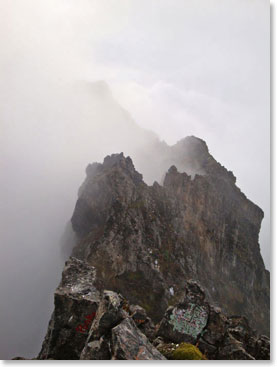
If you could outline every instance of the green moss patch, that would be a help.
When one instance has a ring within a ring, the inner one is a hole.
[[[172,352],[171,359],[178,360],[204,360],[206,359],[199,349],[195,346],[191,344],[185,343],[181,343],[179,347],[177,348]]]

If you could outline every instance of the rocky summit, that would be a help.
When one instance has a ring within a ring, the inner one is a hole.
[[[89,164],[86,170],[86,179],[79,189],[78,198],[71,221],[75,240],[72,256],[66,263],[61,282],[55,293],[55,307],[43,345],[37,359],[193,359],[193,352],[200,359],[269,359],[270,302],[269,273],[265,268],[261,255],[258,241],[263,211],[246,197],[236,185],[236,177],[216,161],[210,154],[205,142],[195,137],[187,137],[175,145],[157,160],[157,166],[168,166],[162,182],[147,185],[129,157],[125,157],[123,153],[107,156],[102,164],[98,163]]]
[[[183,154],[183,167],[190,167],[191,174],[179,172],[174,164],[168,170],[161,185],[155,182],[151,187],[144,183],[142,175],[136,171],[131,159],[121,154],[107,156],[102,164],[96,163],[89,165],[86,170],[87,176],[79,191],[79,195],[72,218],[72,227],[78,239],[72,255],[96,267],[99,289],[110,289],[120,293],[134,303],[141,305],[155,321],[159,321],[168,306],[173,304],[183,296],[184,284],[187,279],[197,279],[206,290],[208,300],[219,306],[228,314],[245,315],[256,329],[265,334],[269,334],[269,273],[265,268],[260,252],[258,240],[263,211],[246,197],[235,184],[236,180],[233,174],[220,165],[209,153],[205,141],[189,136],[172,149],[173,162],[180,163]]]
[[[184,283],[184,293],[182,299],[173,306],[169,306],[160,322],[155,325],[142,306],[130,304],[121,294],[108,290],[98,292],[95,288],[95,268],[81,260],[71,257],[66,263],[61,282],[55,293],[55,307],[41,351],[37,359],[42,360],[48,359],[115,360],[154,360],[179,359],[256,360],[269,359],[270,351],[269,337],[259,335],[250,327],[246,318],[239,316],[227,317],[221,309],[210,304],[205,298],[205,290],[195,281],[189,280]],[[88,314],[93,316],[79,328]],[[185,350],[193,348],[193,352],[188,356]],[[23,359],[19,357],[14,359]]]

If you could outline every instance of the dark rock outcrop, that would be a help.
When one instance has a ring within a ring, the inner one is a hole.
[[[139,329],[141,331],[145,334],[150,341],[153,341],[155,334],[155,326],[151,319],[147,315],[146,310],[141,307],[137,305],[131,305],[129,308],[129,312],[136,325]]]
[[[259,336],[249,325],[248,320],[244,317],[234,316],[228,317],[218,308],[205,302],[205,294],[199,285],[194,281],[188,281],[186,285],[186,294],[183,301],[174,307],[169,307],[158,327],[156,334],[157,338],[153,342],[157,349],[169,359],[173,359],[174,352],[181,342],[191,343],[198,346],[199,350],[209,359],[216,360],[247,360],[262,359],[266,360],[270,358],[270,348],[269,339],[263,336]]]
[[[64,269],[61,282],[55,293],[55,307],[42,348],[37,359],[80,359],[84,360],[135,359],[141,360],[154,359],[165,359],[136,325],[137,316],[145,317],[144,321],[140,319],[139,324],[149,323],[154,328],[152,322],[143,309],[136,305],[131,306],[131,311],[127,300],[120,295],[112,291],[104,290],[101,295],[94,286],[96,278],[95,269],[86,263],[75,258],[70,258]],[[88,315],[93,315],[88,323],[84,322]],[[146,332],[152,328],[148,327]]]
[[[70,359],[93,360],[152,360],[175,359],[175,352],[179,347],[179,342],[184,348],[184,343],[191,343],[197,346],[203,355],[203,359],[269,359],[269,341],[267,337],[258,335],[251,329],[246,318],[237,316],[229,317],[225,316],[219,308],[213,306],[206,301],[204,289],[196,282],[191,280],[184,284],[185,291],[183,300],[174,306],[170,306],[159,324],[155,326],[143,308],[137,305],[130,305],[127,299],[120,294],[106,289],[100,293],[95,288],[97,277],[95,273],[95,268],[80,260],[71,257],[64,268],[61,282],[55,293],[55,307],[41,351],[37,359]],[[84,322],[88,314],[92,316],[88,323]],[[181,358],[179,352],[177,360]]]
[[[78,242],[73,251],[73,256],[86,261],[97,269],[99,289],[110,289],[120,293],[132,303],[141,305],[155,322],[159,321],[168,306],[175,303],[183,297],[185,281],[190,278],[198,280],[205,289],[208,301],[220,307],[228,314],[246,315],[253,327],[269,336],[269,273],[265,268],[260,252],[258,237],[263,214],[262,210],[250,201],[246,197],[235,184],[236,179],[233,174],[220,165],[209,153],[205,142],[192,136],[180,142],[169,151],[166,162],[175,162],[178,167],[183,166],[192,176],[179,172],[174,165],[168,170],[162,186],[155,182],[152,187],[145,184],[140,174],[136,171],[131,159],[120,154],[106,157],[103,164],[94,163],[88,166],[86,179],[79,191],[79,195],[72,219],[72,226],[78,238]]]
[[[205,293],[196,282],[187,282],[185,299],[174,307],[170,306],[160,324],[157,335],[176,343],[184,342],[191,343],[196,343],[198,336],[203,333],[208,321],[209,313],[209,306],[205,299]]]
[[[137,320],[136,316],[140,315],[140,317],[145,316],[145,320],[140,320],[139,324],[143,324],[147,321],[151,323],[144,310],[137,306],[132,306],[131,312],[128,302],[121,295],[111,291],[104,290],[102,296],[98,309],[83,350],[81,354],[81,359],[128,359],[132,360],[137,359],[165,359],[155,348],[144,334],[138,329],[137,324],[133,319]]]
[[[94,287],[96,273],[95,268],[75,258],[71,258],[66,263],[60,284],[56,290],[54,296],[54,304],[55,308],[49,323],[47,334],[43,343],[42,348],[37,359],[79,359],[80,355],[87,337],[89,328],[86,317],[95,313],[98,307],[100,299],[100,292]]]
[[[108,359],[172,359],[176,353],[180,356],[187,345],[198,347],[204,359],[269,359],[270,349],[269,336],[269,273],[265,269],[259,247],[258,238],[263,212],[244,195],[236,185],[234,175],[219,164],[209,153],[204,141],[190,136],[169,149],[166,155],[162,155],[163,164],[171,166],[164,178],[163,186],[155,182],[151,187],[144,183],[142,175],[137,172],[130,157],[125,158],[123,153],[107,156],[102,164],[94,163],[88,166],[86,171],[87,177],[79,190],[77,203],[71,220],[76,242],[72,256],[66,264],[60,284],[55,293],[55,307],[42,348],[37,359]],[[176,166],[186,172],[180,173]]]
[[[126,318],[124,321],[114,328],[112,330],[113,359],[138,360],[162,360],[166,358],[161,355],[158,351],[149,341],[146,337],[136,326],[134,322],[131,318]]]

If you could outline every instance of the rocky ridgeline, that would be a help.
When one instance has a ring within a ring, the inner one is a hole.
[[[141,306],[129,304],[128,300],[118,293],[108,290],[100,292],[95,288],[96,280],[95,268],[82,261],[72,257],[66,263],[61,282],[55,293],[55,307],[41,351],[37,359],[52,359],[59,360],[63,359],[102,360],[155,360],[174,359],[174,353],[182,342],[189,343],[198,346],[205,359],[269,359],[269,339],[265,336],[259,336],[250,328],[246,318],[242,317],[226,317],[220,309],[209,304],[205,299],[205,292],[196,281],[188,281],[183,285],[184,291],[183,299],[177,304],[168,308],[160,323],[155,325]],[[80,324],[84,324],[85,316],[91,314],[95,315],[83,330],[79,328]]]
[[[168,167],[162,185],[156,182],[150,187],[143,180],[143,176],[136,170],[130,157],[124,157],[123,153],[107,156],[102,164],[96,163],[90,164],[86,170],[86,178],[79,190],[77,203],[71,220],[75,244],[70,260],[66,263],[61,282],[55,293],[54,301],[55,307],[41,351],[37,359],[186,359],[184,350],[188,345],[191,354],[196,353],[199,359],[269,359],[270,302],[269,297],[269,272],[265,269],[258,241],[263,211],[246,197],[236,185],[236,178],[210,155],[206,143],[194,137],[187,137],[172,147],[163,147],[158,162],[159,168]],[[155,171],[155,161],[148,164]],[[225,315],[242,315],[230,317]]]
[[[208,301],[220,307],[228,314],[245,315],[259,332],[269,335],[269,273],[265,268],[260,252],[258,239],[263,213],[261,209],[250,201],[246,197],[235,184],[236,180],[233,174],[220,165],[209,153],[205,141],[192,137],[188,137],[172,147],[167,162],[176,163],[166,173],[162,186],[156,182],[151,186],[146,185],[141,174],[137,172],[131,159],[121,154],[108,155],[102,164],[96,163],[89,165],[86,170],[87,176],[79,191],[78,198],[72,219],[72,227],[78,239],[72,255],[87,262],[97,269],[98,289],[109,289],[120,293],[132,303],[141,305],[156,323],[160,320],[168,306],[177,302],[182,297],[183,285],[187,279],[196,279],[205,288]],[[186,172],[180,173],[176,167],[186,167]]]

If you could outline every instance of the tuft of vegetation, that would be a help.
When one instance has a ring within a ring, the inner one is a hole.
[[[171,359],[178,360],[206,360],[206,358],[197,347],[191,344],[187,343],[181,343],[179,347],[175,349],[172,353]]]

